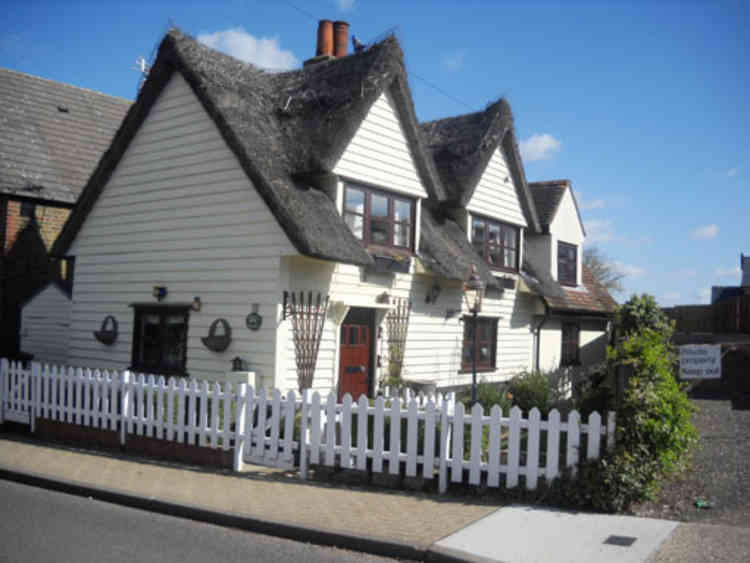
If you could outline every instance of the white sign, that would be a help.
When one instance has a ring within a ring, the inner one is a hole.
[[[680,379],[721,379],[721,345],[681,345],[680,350],[679,358],[680,364]]]

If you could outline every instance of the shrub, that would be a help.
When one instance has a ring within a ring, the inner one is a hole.
[[[683,389],[676,381],[673,371],[673,352],[664,332],[651,328],[648,321],[645,327],[633,328],[615,348],[608,351],[609,360],[615,365],[626,365],[632,367],[632,373],[627,382],[623,399],[618,411],[617,446],[600,460],[582,464],[575,481],[575,491],[571,494],[576,504],[608,511],[626,510],[632,503],[651,497],[658,488],[663,477],[682,468],[687,454],[697,439],[697,433],[691,421],[692,407]]]
[[[646,328],[653,330],[662,335],[666,340],[670,338],[673,330],[672,325],[666,314],[661,310],[653,297],[647,294],[643,294],[639,296],[634,295],[624,304],[618,309],[616,319],[616,325],[619,331],[625,336],[639,331]]]
[[[549,378],[544,373],[536,372],[524,372],[512,378],[508,384],[508,391],[511,397],[512,403],[527,412],[535,407],[544,413],[548,411],[553,398]]]

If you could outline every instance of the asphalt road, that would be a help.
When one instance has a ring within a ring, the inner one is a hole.
[[[133,562],[178,562],[183,563],[275,561],[309,563],[334,561],[345,562],[386,562],[394,560],[337,549],[317,546],[149,512],[0,480],[0,561],[9,563],[32,562],[36,563]]]

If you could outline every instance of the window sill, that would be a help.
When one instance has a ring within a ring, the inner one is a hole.
[[[497,367],[482,367],[484,368],[477,367],[476,373],[492,373],[496,371]],[[458,374],[470,374],[474,372],[471,367],[467,368],[462,368],[458,370]]]

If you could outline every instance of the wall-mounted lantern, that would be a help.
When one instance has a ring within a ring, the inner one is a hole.
[[[192,303],[191,308],[192,310],[196,312],[200,312],[202,307],[202,303],[200,298],[199,296],[195,296]]]
[[[477,402],[477,377],[476,370],[478,314],[481,310],[485,287],[477,271],[476,265],[472,264],[469,278],[464,285],[464,297],[467,307],[472,314],[473,330],[472,361],[472,405]]]
[[[244,363],[242,359],[238,356],[232,359],[232,371],[236,372],[243,371]]]
[[[153,296],[160,302],[166,297],[168,292],[166,286],[153,286]]]

